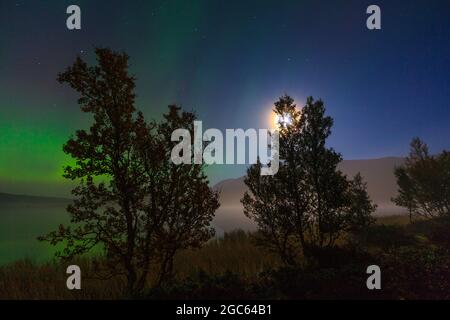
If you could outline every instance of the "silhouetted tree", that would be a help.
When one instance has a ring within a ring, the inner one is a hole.
[[[159,285],[168,276],[172,274],[174,254],[180,249],[192,247],[198,247],[214,235],[214,229],[209,226],[219,205],[217,193],[209,188],[207,178],[204,173],[204,164],[176,165],[170,160],[172,149],[178,142],[172,140],[172,133],[177,129],[183,128],[190,132],[191,144],[193,144],[195,114],[187,112],[181,112],[180,108],[172,105],[164,116],[164,121],[159,124],[152,123],[142,129],[146,132],[142,136],[147,138],[140,141],[139,149],[145,172],[147,178],[145,188],[147,197],[143,208],[147,215],[154,220],[150,224],[156,226],[155,235],[158,240],[154,247],[157,257],[159,274],[158,279]]]
[[[397,167],[394,171],[397,181],[398,189],[398,193],[397,197],[392,198],[392,200],[396,205],[401,206],[407,208],[409,217],[410,224],[413,220],[413,215],[415,210],[414,197],[413,199],[414,189],[413,183],[408,175],[406,169],[402,167]]]
[[[284,95],[275,105],[274,111],[280,120],[279,126],[280,140],[280,168],[275,176],[260,176],[261,163],[251,166],[248,170],[245,182],[249,189],[242,200],[245,214],[256,222],[265,245],[279,253],[285,264],[295,264],[300,250],[307,257],[313,256],[322,249],[333,247],[337,239],[343,232],[356,230],[365,227],[373,221],[371,214],[375,209],[368,196],[360,175],[356,176],[353,180],[348,180],[336,167],[342,160],[341,155],[326,146],[326,139],[330,136],[333,119],[325,115],[325,109],[322,101],[314,101],[311,97],[307,99],[306,105],[300,110],[297,109],[292,98]]]
[[[405,165],[396,168],[394,172],[397,179],[398,189],[398,196],[393,199],[394,203],[408,209],[411,221],[413,216],[419,216],[429,218],[450,215],[450,154],[447,150],[435,156],[430,155],[426,144],[418,138],[414,138],[410,145],[410,153],[406,160]]]
[[[80,180],[80,185],[72,191],[76,199],[68,208],[73,226],[60,226],[58,230],[39,238],[55,245],[60,242],[64,242],[64,249],[56,253],[58,257],[69,259],[97,247],[104,249],[107,268],[102,270],[103,278],[118,275],[127,276],[127,295],[135,295],[144,288],[149,270],[155,266],[161,269],[161,280],[166,273],[177,249],[200,245],[212,235],[209,224],[217,207],[217,195],[209,189],[202,167],[198,165],[175,166],[171,164],[169,151],[173,143],[170,139],[169,131],[176,127],[191,128],[194,116],[188,112],[178,116],[178,109],[171,107],[162,124],[146,123],[142,114],[135,111],[134,78],[128,74],[128,55],[116,53],[108,49],[96,49],[98,66],[88,66],[79,56],[72,66],[59,76],[59,81],[68,84],[80,94],[79,103],[83,112],[93,114],[93,123],[89,130],[78,130],[75,137],[70,139],[64,146],[64,151],[76,160],[75,166],[66,166],[64,176],[69,179]]]

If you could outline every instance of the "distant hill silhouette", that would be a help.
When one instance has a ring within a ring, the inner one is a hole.
[[[4,193],[0,193],[0,205],[5,204],[27,204],[25,203],[34,204],[47,204],[51,203],[60,204],[68,203],[72,201],[71,199],[54,197],[33,196],[29,195],[20,195]]]
[[[395,196],[397,192],[397,187],[395,177],[393,173],[395,167],[404,163],[404,158],[396,157],[389,157],[387,158],[360,160],[344,160],[339,167],[343,172],[349,176],[353,176],[358,172],[360,172],[368,186],[368,191],[371,198],[378,206],[375,215],[390,215],[406,213],[404,209],[396,206],[391,202],[391,198]],[[247,189],[244,183],[244,177],[224,180],[216,184],[213,188],[220,191],[220,200],[221,206],[216,213],[213,223],[220,235],[224,231],[236,229],[252,230],[256,229],[255,224],[243,214],[243,210],[240,200]],[[61,210],[65,215],[65,206],[72,201],[66,198],[46,197],[0,193],[0,206],[11,205],[16,205],[32,207],[35,206],[57,206],[62,208]]]
[[[369,194],[371,198],[378,206],[375,216],[401,214],[406,213],[404,209],[396,206],[391,202],[391,198],[397,194],[397,186],[394,174],[394,168],[404,163],[404,158],[396,157],[388,157],[387,158],[360,160],[345,160],[339,165],[339,169],[345,174],[352,178],[359,171],[367,184]],[[240,200],[247,189],[244,183],[244,177],[235,179],[227,179],[216,184],[213,188],[221,192],[220,197],[221,206],[217,212],[214,221],[214,225],[225,231],[240,228],[248,230],[253,230],[256,228],[253,222],[243,215],[243,209]]]

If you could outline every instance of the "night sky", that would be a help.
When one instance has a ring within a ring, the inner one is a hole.
[[[429,144],[432,153],[450,147],[450,1],[358,1],[354,0],[312,1],[186,1],[80,1],[0,1],[0,192],[67,196],[69,187],[61,176],[62,166],[71,160],[62,152],[62,145],[76,129],[88,127],[89,118],[82,114],[76,103],[77,95],[68,87],[57,83],[56,76],[74,61],[77,54],[92,62],[94,47],[107,47],[128,53],[131,58],[131,71],[137,78],[138,107],[148,118],[160,118],[169,103],[177,103],[189,110],[195,110],[206,128],[267,128],[271,126],[270,116],[272,103],[285,93],[292,95],[300,106],[309,95],[323,99],[329,113],[336,121],[329,143],[347,159],[358,159],[406,155],[411,138],[418,135]],[[209,170],[212,183],[228,178],[241,176],[244,172],[243,166],[220,166]],[[82,31],[69,31],[66,27],[66,7],[71,4],[80,5],[82,12]],[[371,31],[366,28],[366,8],[371,4],[380,5],[382,12],[382,30]]]

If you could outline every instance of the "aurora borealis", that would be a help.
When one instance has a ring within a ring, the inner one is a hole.
[[[70,65],[78,54],[92,62],[94,46],[127,51],[131,58],[131,71],[137,78],[138,107],[148,117],[159,118],[169,103],[177,103],[189,110],[194,109],[207,128],[264,128],[268,126],[271,103],[284,93],[292,95],[300,106],[308,95],[323,99],[330,115],[336,120],[330,143],[348,159],[355,159],[405,155],[411,138],[418,135],[428,142],[433,152],[450,147],[450,18],[450,4],[447,0],[423,1],[375,1],[382,9],[382,31],[369,31],[365,26],[365,9],[372,1],[345,0],[331,1],[116,1],[20,1],[0,0],[0,192],[66,196],[71,186],[61,177],[62,167],[71,160],[62,152],[62,145],[76,129],[88,126],[89,120],[80,111],[76,103],[76,95],[68,88],[57,83],[56,75]],[[65,27],[66,7],[71,4],[80,5],[82,12],[82,31],[70,31]],[[222,166],[211,169],[211,182],[242,175],[244,166]]]

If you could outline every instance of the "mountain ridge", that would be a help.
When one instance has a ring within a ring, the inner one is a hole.
[[[352,177],[359,171],[367,185],[368,193],[371,198],[378,206],[375,216],[402,214],[407,213],[404,209],[396,206],[391,202],[391,198],[397,194],[397,186],[394,174],[394,168],[404,163],[405,159],[401,157],[381,157],[383,158],[367,159],[343,160],[338,167],[347,176]],[[239,228],[246,230],[252,230],[256,229],[256,225],[243,214],[243,205],[239,202],[247,188],[244,182],[244,176],[241,177],[225,179],[215,184],[212,188],[220,192],[219,198],[221,205],[217,212],[212,224],[224,231],[228,231]],[[43,205],[50,204],[66,204],[72,201],[70,198],[6,193],[0,192],[0,205],[11,204]]]
[[[359,172],[362,176],[364,181],[367,185],[368,192],[373,202],[377,204],[377,211],[373,214],[376,216],[381,216],[403,214],[407,212],[403,208],[399,207],[392,203],[391,198],[396,196],[397,192],[397,185],[394,173],[395,167],[404,164],[405,158],[401,157],[380,157],[382,158],[366,159],[344,160],[337,166],[344,174],[351,178]],[[244,229],[255,230],[257,226],[243,214],[243,207],[240,200],[247,189],[244,183],[244,177],[223,180],[213,186],[213,189],[220,192],[220,200],[221,206],[218,210],[213,223],[226,231],[232,230],[238,225]]]
[[[0,192],[0,204],[5,203],[19,202],[23,203],[24,201],[29,202],[37,202],[41,203],[48,202],[67,202],[72,201],[72,199],[61,197],[38,196],[34,195],[20,194],[16,194]]]

